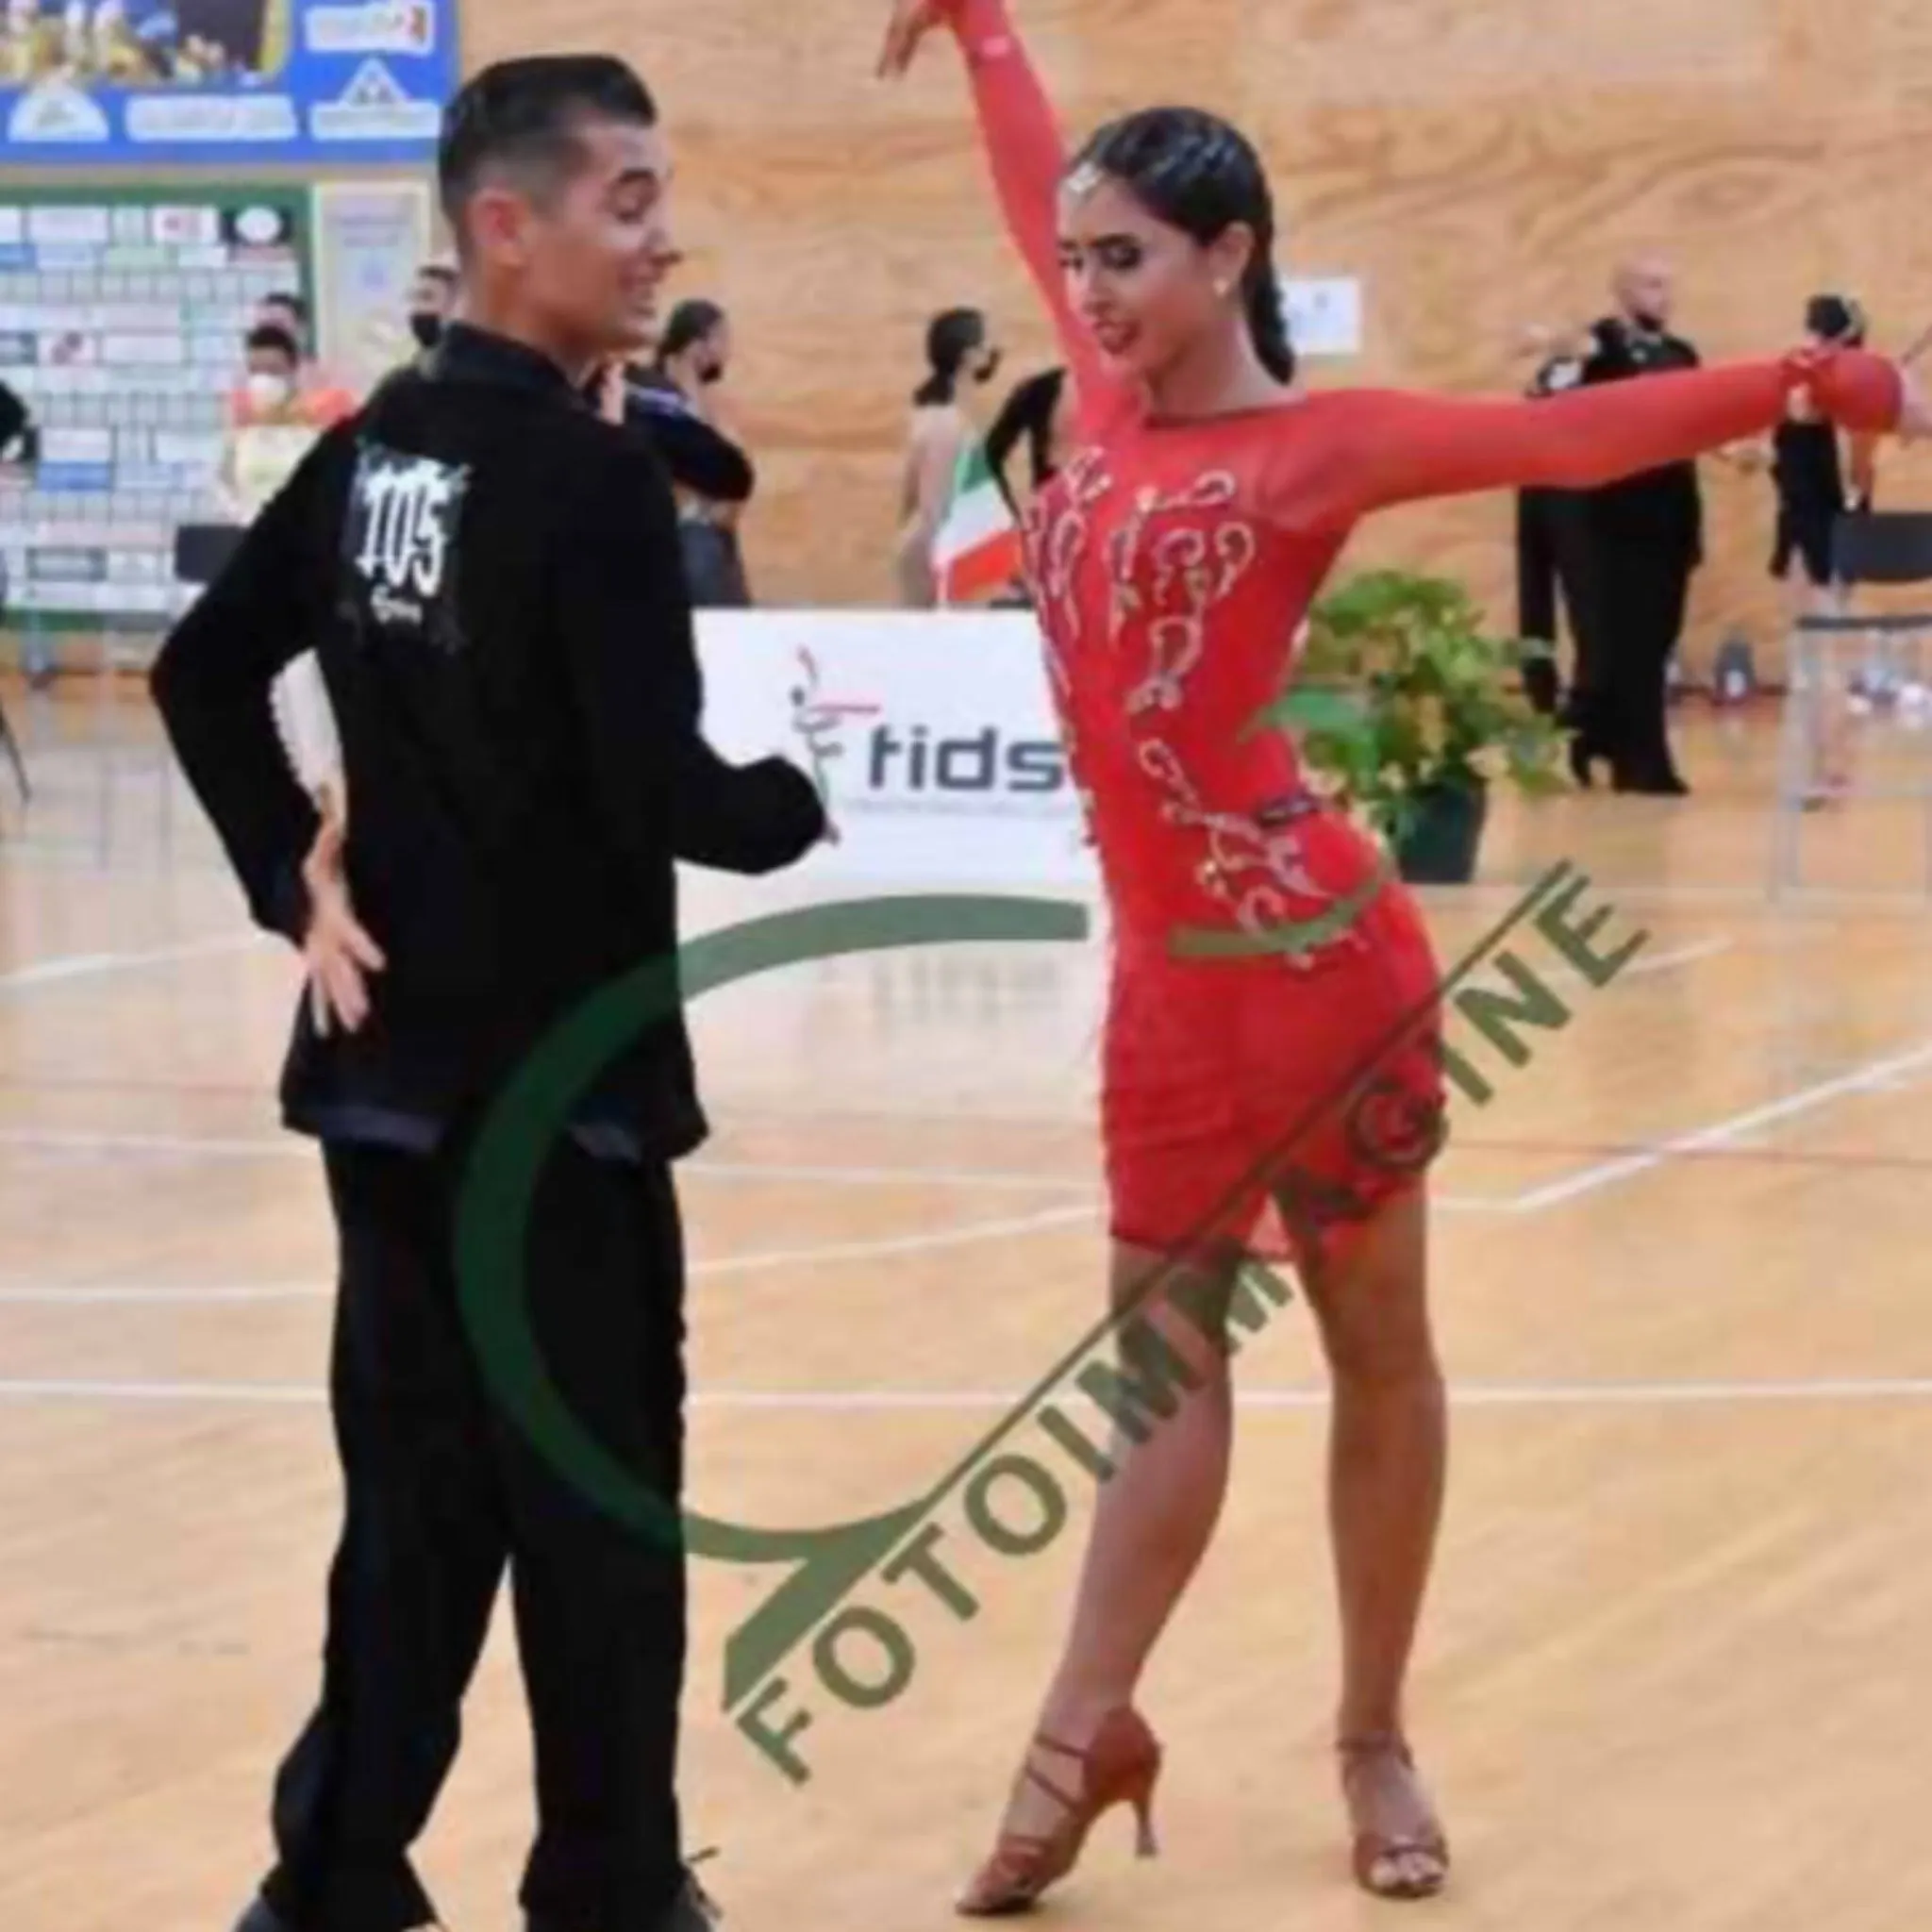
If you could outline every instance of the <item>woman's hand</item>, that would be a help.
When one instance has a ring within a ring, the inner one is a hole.
[[[1909,367],[1865,352],[1813,346],[1795,352],[1789,364],[1821,413],[1847,431],[1893,435],[1906,442],[1932,434],[1932,409]]]
[[[958,10],[960,0],[894,0],[876,73],[880,78],[898,78],[908,71],[920,42],[934,29],[951,25]]]

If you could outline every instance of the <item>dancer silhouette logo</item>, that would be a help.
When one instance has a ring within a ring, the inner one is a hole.
[[[561,1398],[536,1348],[522,1282],[525,1227],[541,1166],[596,1075],[646,1028],[710,990],[792,964],[929,943],[1075,943],[1089,935],[1087,908],[1074,903],[999,896],[919,895],[858,900],[791,911],[715,932],[612,983],[558,1026],[504,1091],[480,1135],[459,1202],[457,1260],[463,1314],[493,1393],[559,1475],[632,1531],[700,1558],[784,1568],[783,1581],[725,1642],[724,1703],[747,1739],[794,1785],[812,1775],[798,1741],[818,1719],[809,1695],[780,1670],[808,1641],[812,1679],[825,1697],[854,1709],[878,1710],[903,1696],[917,1675],[919,1649],[908,1626],[927,1597],[962,1623],[981,1608],[943,1545],[954,1504],[973,1543],[1009,1560],[1048,1549],[1070,1521],[1066,1465],[1096,1484],[1111,1480],[1116,1467],[1082,1424],[1095,1410],[1130,1441],[1142,1441],[1175,1415],[1200,1383],[1141,1311],[1161,1292],[1207,1327],[1209,1311],[1185,1306],[1187,1275],[1155,1270],[1133,1307],[1111,1314],[1084,1335],[959,1458],[908,1502],[879,1514],[820,1527],[759,1527],[677,1507],[612,1457]],[[1484,1058],[1522,1068],[1532,1056],[1517,1026],[1560,1031],[1573,1015],[1548,976],[1524,961],[1524,936],[1539,936],[1588,988],[1608,985],[1646,941],[1641,931],[1612,949],[1599,943],[1609,908],[1577,916],[1589,879],[1562,864],[1543,875],[1328,1101],[1303,1116],[1199,1234],[1204,1244],[1226,1233],[1257,1186],[1267,1186],[1306,1243],[1363,1208],[1295,1166],[1295,1148],[1339,1117],[1364,1162],[1386,1173],[1415,1173],[1441,1146],[1442,1119],[1390,1074],[1391,1056],[1413,1045],[1443,1006],[1476,1037],[1453,1045],[1443,1024],[1437,1045],[1445,1077],[1478,1107],[1495,1096]],[[1291,1295],[1274,1272],[1251,1263],[1238,1276],[1224,1336],[1229,1353],[1258,1337]]]
[[[790,691],[791,729],[806,748],[823,793],[830,796],[829,774],[835,761],[843,760],[849,780],[845,805],[909,804],[929,796],[986,794],[1040,795],[1062,792],[1070,783],[1065,754],[1058,738],[1014,736],[991,722],[943,727],[890,717],[878,700],[826,696],[822,669],[814,653],[802,645],[796,652],[801,679]]]

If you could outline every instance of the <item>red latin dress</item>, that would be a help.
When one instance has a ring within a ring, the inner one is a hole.
[[[1807,383],[1823,410],[1853,429],[1894,426],[1903,387],[1891,364],[1859,353],[1811,354],[1665,375],[1535,401],[1448,398],[1372,389],[1293,394],[1275,406],[1194,421],[1157,420],[1068,309],[1055,215],[1065,164],[1051,110],[998,0],[963,0],[949,18],[965,53],[989,158],[1007,220],[1055,314],[1080,407],[1074,456],[1028,509],[1025,551],[1054,697],[1095,847],[1114,931],[1103,1049],[1102,1122],[1112,1236],[1174,1257],[1230,1242],[1257,1256],[1305,1262],[1337,1253],[1374,1207],[1416,1179],[1441,1142],[1437,964],[1418,911],[1375,842],[1339,808],[1315,799],[1288,736],[1255,722],[1283,695],[1303,618],[1357,521],[1376,508],[1417,499],[1532,485],[1591,487],[1772,428],[1794,388]],[[1219,956],[1197,952],[1200,933],[1219,935]]]

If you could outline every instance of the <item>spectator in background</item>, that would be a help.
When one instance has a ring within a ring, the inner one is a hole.
[[[423,369],[426,358],[441,341],[444,328],[455,314],[460,292],[460,278],[455,268],[434,261],[423,263],[417,270],[408,297],[406,321],[416,352],[383,375],[375,385],[364,407],[372,406],[404,372]]]
[[[653,362],[653,374],[658,382],[675,387],[699,414],[708,415],[711,396],[727,373],[732,340],[727,315],[717,304],[702,299],[687,299],[674,308],[658,341]]]
[[[295,341],[298,356],[297,384],[318,423],[325,427],[355,413],[358,405],[354,394],[331,378],[315,358],[310,313],[305,299],[291,291],[278,291],[261,299],[258,305],[255,322],[258,327],[278,327]]]
[[[927,375],[915,393],[901,497],[901,524],[894,559],[901,603],[908,608],[930,608],[938,602],[931,549],[946,510],[959,458],[980,431],[961,398],[989,384],[1000,365],[1001,352],[991,339],[987,318],[979,309],[963,308],[941,312],[928,324],[926,341]]]
[[[1552,656],[1524,664],[1524,690],[1538,712],[1555,716],[1561,695],[1556,651],[1566,612],[1574,646],[1571,686],[1577,705],[1588,711],[1600,675],[1592,655],[1596,632],[1589,607],[1591,546],[1579,499],[1574,492],[1537,485],[1516,492],[1516,538],[1519,638],[1549,645]],[[1524,347],[1543,358],[1524,391],[1533,399],[1561,393],[1578,384],[1587,346],[1565,348],[1542,329],[1527,335]]]
[[[435,347],[456,304],[459,281],[456,269],[441,262],[425,262],[418,269],[411,292],[408,318],[410,334],[420,349],[426,351]]]
[[[1775,494],[1775,530],[1770,570],[1785,585],[1792,627],[1807,618],[1844,615],[1849,592],[1838,568],[1837,537],[1843,518],[1870,514],[1875,491],[1875,438],[1843,434],[1801,391],[1794,393],[1769,441],[1737,445],[1727,454],[1741,469],[1770,473]],[[1852,744],[1850,697],[1840,663],[1827,651],[1819,663],[1822,685],[1806,711],[1811,766],[1805,797],[1809,805],[1831,803],[1849,791]],[[1821,347],[1864,348],[1867,322],[1860,305],[1840,293],[1811,297],[1805,313],[1805,333]]]
[[[35,431],[28,407],[11,387],[0,379],[0,466],[28,465],[35,458]],[[23,641],[23,667],[31,684],[42,684],[51,676],[52,667],[42,640],[30,638]],[[0,749],[7,750],[25,791],[25,773],[16,742],[0,713]],[[9,588],[6,557],[0,553],[0,625],[5,623]]]
[[[1073,410],[1072,391],[1063,368],[1055,367],[1029,377],[1014,388],[986,436],[987,459],[1017,516],[1026,501],[1013,489],[1008,466],[1013,452],[1024,439],[1027,452],[1029,494],[1036,494],[1056,475],[1065,461]]]
[[[753,467],[728,419],[722,398],[733,347],[728,317],[716,303],[690,298],[672,309],[648,367],[625,372],[622,418],[650,437],[672,476],[680,520],[680,541],[694,608],[746,608],[753,602],[742,558],[740,524],[756,484]]]
[[[1587,604],[1600,630],[1592,653],[1601,668],[1601,700],[1577,716],[1573,765],[1586,784],[1593,758],[1608,758],[1617,791],[1684,796],[1690,789],[1676,770],[1669,746],[1666,723],[1668,667],[1683,628],[1692,575],[1703,560],[1703,506],[1696,463],[1685,460],[1579,494],[1592,558],[1593,588]],[[1699,367],[1696,350],[1669,327],[1674,299],[1672,274],[1662,261],[1641,258],[1620,267],[1614,280],[1615,312],[1593,325],[1577,380],[1586,386]]]
[[[245,340],[245,375],[231,402],[230,418],[219,472],[219,491],[228,512],[236,523],[248,525],[277,492],[331,420],[300,387],[301,350],[297,340],[283,326],[271,323],[255,325]]]
[[[12,388],[0,378],[0,463],[29,460],[32,425],[30,413],[25,404]]]

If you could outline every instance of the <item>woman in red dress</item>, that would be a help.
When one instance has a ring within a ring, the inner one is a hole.
[[[1287,736],[1254,724],[1281,692],[1307,608],[1357,520],[1374,508],[1417,498],[1525,486],[1591,487],[1772,427],[1798,386],[1848,428],[1895,429],[1907,405],[1901,373],[1863,354],[1812,352],[1526,403],[1297,389],[1278,302],[1269,188],[1253,147],[1216,117],[1185,108],[1135,113],[1099,132],[1067,171],[1049,108],[998,0],[897,0],[881,71],[901,73],[930,28],[949,27],[962,48],[1004,214],[1054,314],[1078,403],[1074,455],[1028,511],[1028,558],[1052,686],[1105,879],[1114,952],[1104,1051],[1103,1116],[1115,1304],[1182,1359],[1197,1387],[1144,1441],[1113,1445],[1117,1474],[1102,1488],[1072,1627],[995,1848],[958,1903],[969,1915],[1022,1909],[1072,1866],[1096,1816],[1128,1801],[1146,1824],[1161,1750],[1132,1701],[1149,1653],[1206,1549],[1224,1494],[1232,1435],[1226,1323],[1242,1253],[1295,1262],[1332,1371],[1330,1509],[1343,1641],[1337,1739],[1358,1884],[1382,1896],[1426,1896],[1446,1880],[1448,1849],[1405,1739],[1402,1690],[1440,1519],[1446,1412],[1425,1298],[1425,1173],[1441,1136],[1435,960],[1415,906],[1348,816],[1313,799]],[[1192,936],[1217,927],[1224,943],[1205,955]]]

